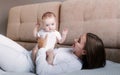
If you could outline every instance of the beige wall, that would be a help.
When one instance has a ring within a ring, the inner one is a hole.
[[[0,0],[0,34],[6,35],[6,31],[8,18],[8,13],[10,8],[15,6],[28,4],[37,3],[44,2],[57,1],[65,1],[63,0]]]

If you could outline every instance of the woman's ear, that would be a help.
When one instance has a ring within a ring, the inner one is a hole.
[[[87,51],[86,53],[86,50],[82,50],[82,55],[86,55]]]

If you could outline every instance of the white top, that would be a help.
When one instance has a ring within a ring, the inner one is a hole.
[[[55,43],[56,45],[57,40],[61,40],[61,36],[59,32],[55,30],[56,31],[49,32],[43,31],[45,30],[41,30],[38,32],[38,36],[43,37],[43,38],[47,35],[48,35],[47,39],[47,43],[46,48],[49,49],[54,49]]]
[[[77,58],[78,57],[74,55],[72,51],[72,48],[60,48],[55,50],[55,56],[53,64],[55,65],[49,65],[46,60],[46,49],[45,48],[41,48],[38,52],[36,62],[36,71],[38,75],[55,75],[59,74],[66,73],[78,70],[81,70],[82,66],[82,65],[81,61]]]
[[[31,55],[31,53],[30,53],[24,48],[17,43],[3,35],[0,34],[0,68],[1,68],[6,71],[9,72],[31,72],[32,71],[33,73],[34,69],[34,66],[32,62]]]

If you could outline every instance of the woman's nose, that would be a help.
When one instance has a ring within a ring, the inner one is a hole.
[[[72,47],[75,47],[75,44],[73,44]]]
[[[75,44],[78,40],[79,39],[74,39]]]

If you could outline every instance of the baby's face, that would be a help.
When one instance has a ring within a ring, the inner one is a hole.
[[[56,30],[56,21],[54,17],[50,17],[52,18],[46,18],[43,22],[44,26],[44,30],[48,32],[50,32]]]

